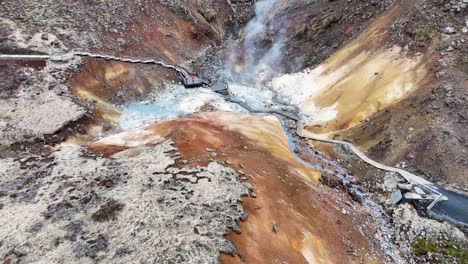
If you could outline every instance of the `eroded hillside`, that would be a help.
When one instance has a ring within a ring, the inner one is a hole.
[[[468,222],[467,197],[466,125],[468,8],[465,0],[372,1],[342,0],[270,0],[256,1],[244,0],[112,1],[5,1],[0,2],[0,54],[29,55],[68,54],[66,61],[26,59],[0,60],[0,261],[7,263],[67,262],[76,263],[131,263],[136,262],[179,263],[464,263],[468,260],[466,230]],[[358,156],[348,147],[315,140],[344,139],[375,161],[407,170],[403,174],[379,169]],[[202,87],[187,89],[178,69],[183,69],[191,77],[205,80]],[[162,61],[164,66],[140,62],[149,59]],[[81,55],[90,53],[106,55],[107,59]],[[422,193],[426,200],[408,199]],[[404,176],[416,177],[415,183]]]

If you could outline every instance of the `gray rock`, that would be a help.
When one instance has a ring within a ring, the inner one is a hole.
[[[409,153],[406,155],[406,159],[411,160],[413,160],[415,158],[414,154],[410,153]]]
[[[398,190],[398,189],[394,191],[391,195],[391,200],[393,205],[394,205],[398,203],[402,200],[403,196],[400,190]]]
[[[441,32],[447,34],[452,34],[456,33],[456,31],[453,27],[449,26],[443,28],[442,27]]]
[[[413,187],[413,185],[411,184],[404,184],[400,183],[397,185],[399,189],[407,191],[411,191]]]
[[[450,75],[446,72],[437,72],[436,75],[437,78],[442,79],[447,79],[449,76]]]
[[[437,62],[439,66],[444,68],[448,67],[447,63],[442,59],[439,59]]]
[[[397,189],[398,181],[394,174],[390,173],[386,173],[384,180],[384,190],[388,192],[392,192],[396,190]]]

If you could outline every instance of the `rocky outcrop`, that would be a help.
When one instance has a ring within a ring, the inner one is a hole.
[[[366,191],[380,187],[377,171],[357,167],[352,178],[341,166],[355,166],[352,160],[329,161],[324,153],[347,152],[317,145],[324,152],[312,151],[304,143],[292,153],[293,139],[284,134],[282,125],[294,127],[294,122],[281,124],[275,117],[219,112],[187,115],[194,112],[222,110],[243,111],[235,107],[219,107],[226,97],[193,90],[186,92],[171,84],[162,92],[162,83],[176,82],[176,75],[158,67],[85,58],[62,64],[51,62],[8,62],[0,67],[0,100],[0,262],[13,263],[58,262],[115,262],[276,263],[377,263],[399,259],[399,250],[390,243],[386,215],[380,213],[379,204],[364,205]],[[463,1],[420,0],[416,1],[283,0],[259,1],[255,13],[252,0],[96,1],[24,1],[5,0],[0,6],[0,53],[54,53],[73,49],[119,56],[150,57],[185,67],[220,75],[225,63],[230,63],[234,71],[249,63],[258,68],[245,68],[243,73],[258,75],[267,81],[278,73],[296,71],[319,64],[318,70],[296,75],[295,82],[285,77],[281,97],[267,89],[251,93],[251,87],[232,85],[233,93],[264,107],[277,107],[275,100],[287,101],[289,111],[298,105],[302,112],[319,112],[313,122],[325,122],[309,129],[339,136],[357,143],[372,156],[390,165],[407,157],[410,170],[438,176],[449,171],[451,175],[466,175],[464,155],[466,124],[465,97],[466,41],[464,35],[467,24],[460,19],[466,10]],[[464,239],[463,234],[449,225],[418,218],[413,208],[404,205],[389,209],[395,221],[394,241],[407,248],[401,250],[410,261],[427,243],[416,238],[421,232],[428,239]],[[185,105],[174,120],[163,120],[146,127],[125,131],[120,119],[126,103],[143,98],[148,99],[140,105],[165,103],[168,110]],[[336,177],[344,175],[357,188],[349,195]],[[254,13],[262,18],[243,31],[238,30]],[[318,84],[324,93],[311,99],[311,84]],[[166,96],[176,92],[183,95],[152,101],[147,95]],[[439,24],[446,13],[459,14],[447,24]],[[385,192],[394,190],[397,181],[383,181]],[[219,59],[233,54],[237,45],[244,47],[223,64]],[[191,100],[179,103],[192,96],[203,97],[199,106]],[[358,185],[365,173],[372,174],[366,184]],[[378,197],[382,206],[390,206],[387,198]],[[435,79],[442,83],[420,90]],[[292,93],[298,101],[284,100]],[[297,156],[310,158],[312,166]],[[450,238],[434,235],[440,230]],[[296,93],[299,84],[303,84],[301,93]],[[225,43],[232,36],[237,42]],[[413,258],[425,261],[432,258]]]
[[[374,238],[363,235],[359,230],[376,228],[375,224],[368,222],[365,210],[342,214],[354,207],[361,208],[345,195],[316,185],[318,176],[317,172],[301,164],[290,153],[287,139],[278,121],[272,117],[264,118],[232,113],[211,113],[173,120],[169,120],[102,139],[88,146],[91,150],[106,154],[102,157],[80,146],[62,146],[51,154],[26,155],[21,159],[0,159],[0,211],[4,217],[0,218],[0,258],[9,263],[56,262],[113,262],[117,263],[148,262],[216,263],[220,260],[229,263],[245,260],[257,263],[268,263],[278,258],[297,263],[316,262],[320,263],[361,261],[381,259],[380,248],[369,241]],[[324,223],[334,229],[323,228]]]
[[[466,250],[467,242],[465,234],[457,228],[445,222],[440,222],[419,216],[415,209],[406,204],[397,206],[393,211],[394,229],[393,227],[395,241],[401,245],[402,253],[407,256],[416,255],[419,262],[426,263],[432,263],[444,260],[450,260],[456,263],[461,263],[466,262],[467,255]]]
[[[321,63],[341,47],[364,31],[368,25],[380,16],[395,1],[391,0],[379,1],[352,1],[342,0],[338,1],[320,0],[315,1],[301,0],[292,1],[282,0],[274,0],[268,4],[272,9],[266,15],[264,23],[266,29],[254,33],[263,37],[255,45],[255,58],[257,63],[264,56],[276,45],[281,47],[281,59],[268,67],[275,67],[275,74],[282,73],[296,72]],[[245,43],[245,36],[249,34],[243,31],[238,42],[240,49]],[[245,63],[247,55],[237,57],[239,65]]]
[[[131,149],[106,158],[94,156],[82,148],[74,146],[64,147],[47,158],[22,161],[1,160],[0,183],[0,210],[2,214],[0,234],[0,258],[7,263],[62,262],[78,262],[82,263],[101,262],[126,263],[131,262],[167,262],[216,263],[220,252],[235,253],[234,247],[222,237],[228,232],[227,227],[237,227],[236,220],[246,218],[246,214],[237,203],[248,191],[249,185],[241,181],[239,174],[217,162],[212,162],[204,166],[174,168],[178,151],[169,140],[156,146]]]
[[[37,96],[23,97],[7,100],[3,100],[0,106],[0,144],[7,146],[16,142],[26,141],[29,139],[41,138],[45,135],[51,135],[55,133],[63,127],[81,118],[86,113],[83,109],[69,100],[59,96],[52,92],[38,92]]]

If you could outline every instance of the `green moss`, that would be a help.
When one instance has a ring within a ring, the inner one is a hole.
[[[459,246],[455,245],[455,243],[450,241],[444,242],[440,245],[426,240],[422,238],[419,238],[414,241],[412,245],[413,253],[417,256],[425,255],[430,252],[433,253],[441,253],[448,256],[456,258],[460,264],[468,264],[468,248],[463,246]]]
[[[435,253],[439,253],[440,251],[438,247],[434,244],[422,238],[418,238],[412,243],[413,253],[417,256],[419,256],[424,255],[430,252]]]
[[[451,246],[446,246],[444,250],[447,254],[454,257],[458,259],[459,263],[464,264],[468,264],[468,250],[467,248],[463,248],[457,247],[453,245],[449,245]]]
[[[411,35],[413,36],[416,41],[421,42],[431,39],[435,36],[436,36],[438,27],[436,23],[426,15],[422,13],[418,13],[414,18],[414,19],[409,22],[406,28],[406,32]]]

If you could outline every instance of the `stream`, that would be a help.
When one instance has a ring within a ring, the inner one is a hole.
[[[315,157],[324,162],[333,166],[334,170],[325,169],[321,166],[316,165],[309,162],[305,161],[296,154],[296,147],[294,142],[295,138],[283,121],[282,123],[283,130],[288,139],[290,151],[291,153],[299,162],[308,167],[319,171],[328,173],[337,177],[340,179],[342,184],[347,188],[349,192],[353,192],[362,199],[361,203],[370,213],[382,232],[382,246],[386,254],[392,258],[395,263],[404,263],[404,260],[400,256],[397,250],[389,237],[390,229],[387,218],[388,218],[383,212],[380,206],[357,188],[357,186],[350,185],[346,178],[348,175],[344,169],[335,162],[329,160],[322,156],[317,154],[314,150],[309,147],[300,149],[306,151]]]
[[[123,109],[123,114],[120,120],[120,127],[125,130],[135,128],[166,119],[172,119],[202,111],[202,108],[208,104],[212,105],[216,110],[225,111],[232,111],[241,113],[262,114],[275,114],[278,118],[280,123],[287,138],[291,155],[300,163],[312,169],[335,176],[340,180],[343,185],[347,187],[348,191],[359,197],[363,206],[367,209],[379,226],[381,233],[382,247],[387,255],[391,257],[395,263],[404,263],[390,239],[390,229],[388,223],[387,217],[382,211],[380,206],[369,198],[367,195],[359,191],[357,187],[350,184],[347,179],[349,175],[346,170],[337,163],[328,159],[312,149],[308,144],[304,144],[300,151],[305,151],[310,155],[318,160],[321,164],[314,164],[304,160],[296,154],[297,148],[295,142],[302,140],[296,134],[290,130],[290,122],[297,123],[292,121],[287,117],[281,115],[284,110],[279,110],[280,115],[274,109],[291,109],[291,106],[284,105],[274,100],[275,94],[264,91],[257,96],[258,89],[253,87],[249,87],[250,92],[241,91],[233,92],[235,98],[222,96],[204,88],[187,90],[182,86],[176,86],[170,85],[167,90],[156,95],[150,95],[147,100],[139,102],[135,102],[125,105]],[[255,107],[258,107],[254,109],[250,107],[250,100]],[[269,94],[270,98],[265,98],[265,94]],[[264,98],[260,102],[255,99]],[[238,85],[233,87],[240,89]],[[272,110],[271,106],[275,106]]]
[[[296,142],[302,142],[303,139],[290,129],[290,122],[294,123],[293,127],[297,125],[297,121],[302,120],[307,117],[301,115],[296,106],[287,103],[278,96],[277,92],[258,84],[271,79],[278,70],[283,53],[281,50],[286,39],[283,32],[276,32],[272,39],[273,43],[264,54],[258,54],[257,50],[262,50],[258,45],[265,37],[267,23],[276,24],[281,23],[272,19],[276,4],[276,0],[266,0],[255,3],[255,16],[249,21],[244,30],[245,35],[239,45],[234,45],[227,51],[230,56],[227,60],[224,75],[232,81],[240,81],[244,83],[258,85],[245,85],[229,83],[227,96],[223,96],[205,88],[194,89],[189,91],[180,86],[169,87],[162,93],[158,93],[150,96],[147,101],[130,104],[124,107],[120,126],[124,129],[134,128],[165,119],[170,119],[199,112],[210,111],[229,111],[254,114],[272,114],[278,117],[284,132],[288,140],[290,153],[300,163],[314,170],[329,174],[337,177],[350,193],[358,197],[361,203],[370,213],[381,232],[380,236],[381,246],[386,255],[392,258],[394,263],[405,263],[391,239],[388,217],[383,212],[380,206],[355,186],[348,181],[348,172],[337,163],[328,159],[312,149],[308,144],[301,144],[300,151],[305,151],[317,160],[318,165],[304,160],[296,154],[297,149]],[[277,28],[283,28],[277,24]]]

